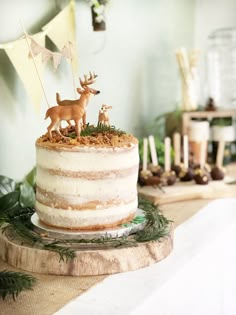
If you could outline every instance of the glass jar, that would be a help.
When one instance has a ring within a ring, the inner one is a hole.
[[[223,108],[236,109],[236,27],[231,29],[223,29],[217,30],[210,34],[208,38],[207,65],[207,78],[208,88],[207,96],[213,98],[217,106],[218,107]]]

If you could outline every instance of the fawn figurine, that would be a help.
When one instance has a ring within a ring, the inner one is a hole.
[[[56,94],[57,102],[59,106],[54,106],[48,109],[46,113],[45,120],[50,116],[51,122],[47,129],[48,129],[50,140],[52,137],[52,130],[55,129],[59,135],[63,136],[60,131],[60,124],[63,119],[69,123],[72,119],[75,123],[75,128],[77,137],[80,137],[81,127],[86,125],[86,107],[91,96],[96,95],[100,93],[100,91],[93,89],[87,86],[95,82],[97,75],[90,73],[89,79],[85,74],[83,82],[80,78],[80,83],[82,88],[77,88],[77,92],[81,95],[79,99],[75,100],[60,100],[60,96],[58,93]]]
[[[98,123],[102,124],[106,126],[110,126],[109,117],[107,111],[112,108],[112,106],[108,106],[104,104],[103,104],[99,112],[98,121]]]

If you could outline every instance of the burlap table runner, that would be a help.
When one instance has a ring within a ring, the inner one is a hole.
[[[62,307],[71,300],[80,295],[96,284],[103,280],[107,276],[93,276],[83,277],[61,276],[57,276],[37,274],[33,274],[39,281],[32,291],[26,291],[21,293],[15,301],[9,298],[5,300],[0,300],[0,315],[51,315]],[[165,216],[174,221],[176,226],[182,223],[193,215],[209,202],[209,200],[195,200],[193,201],[188,201],[175,203],[171,204],[163,205],[161,207]],[[0,270],[6,269],[11,270],[20,270],[12,267],[0,260]]]
[[[32,291],[25,291],[19,294],[15,302],[9,297],[4,300],[0,299],[0,315],[51,315],[71,300],[86,291],[94,285],[103,280],[106,276],[73,277],[71,276],[60,276],[46,275],[31,273],[34,276],[39,280]],[[0,270],[9,269],[7,270],[23,271],[12,267],[0,260]]]

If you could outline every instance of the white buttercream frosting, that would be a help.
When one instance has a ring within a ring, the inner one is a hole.
[[[37,147],[37,157],[36,161],[38,165],[44,168],[51,169],[74,171],[100,171],[117,170],[131,167],[139,163],[138,152],[138,145],[127,148],[99,148],[97,149],[93,147],[85,149],[84,148],[79,151],[62,151],[52,150],[45,148],[41,147]]]
[[[137,199],[131,203],[123,205],[115,206],[111,207],[107,209],[97,210],[85,210],[81,211],[73,210],[55,209],[44,205],[36,201],[36,207],[39,218],[45,223],[51,225],[60,227],[77,228],[86,228],[87,226],[100,225],[109,225],[121,220],[135,213],[137,209]]]
[[[120,148],[108,148],[82,147],[73,151],[69,149],[56,150],[37,145],[37,160],[36,185],[42,190],[37,193],[39,197],[36,203],[36,208],[39,218],[46,223],[60,227],[78,228],[86,226],[109,225],[117,222],[129,216],[137,210],[137,182],[139,158],[138,151],[138,145],[131,145],[130,147]],[[101,204],[112,204],[104,209],[99,208],[91,210],[89,209],[83,209],[83,204],[87,204],[90,202],[97,202]],[[46,204],[48,193],[58,197],[58,202]],[[60,209],[60,202],[65,203],[68,210]],[[69,210],[75,205],[79,205],[81,210]],[[118,200],[118,205],[115,205],[114,200]],[[45,191],[45,198],[42,197]]]
[[[56,194],[61,194],[76,195],[81,202],[85,202],[93,200],[107,200],[111,199],[122,198],[126,199],[129,198],[130,194],[134,194],[136,191],[137,174],[132,174],[124,177],[113,179],[108,179],[90,180],[79,178],[67,177],[56,175],[52,175],[46,171],[41,169],[37,169],[36,181],[38,186],[46,191],[50,191]]]

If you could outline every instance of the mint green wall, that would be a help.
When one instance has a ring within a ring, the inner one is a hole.
[[[153,122],[153,118],[162,113],[173,109],[179,99],[178,82],[178,74],[174,52],[179,46],[193,47],[194,0],[149,0],[145,1],[139,0],[120,0],[111,2],[107,9],[107,32],[103,34],[92,33],[88,26],[89,15],[85,17],[85,9],[82,2],[77,9],[78,40],[82,73],[89,68],[96,69],[100,77],[97,83],[103,92],[99,97],[101,101],[112,105],[114,109],[111,114],[112,121],[118,126],[139,135],[144,134],[147,125]],[[91,106],[87,109],[93,115]]]
[[[88,116],[91,122],[96,122],[98,109],[102,103],[112,105],[113,109],[110,115],[111,122],[120,128],[139,135],[144,134],[146,126],[152,122],[155,116],[167,111],[172,110],[179,99],[178,82],[178,74],[174,54],[175,49],[183,45],[189,47],[193,46],[194,8],[195,0],[112,0],[107,8],[107,32],[98,33],[92,32],[90,10],[86,1],[76,1],[77,34],[80,69],[79,75],[94,69],[99,75],[96,86],[103,92],[92,101],[88,109]],[[0,174],[20,179],[35,165],[35,152],[34,143],[36,138],[46,131],[46,127],[50,122],[42,120],[47,106],[43,100],[40,115],[36,114],[13,67],[3,51],[0,51],[0,150]],[[22,34],[19,23],[18,18],[22,18],[28,31],[35,32],[53,16],[66,1],[53,1],[9,0],[1,1],[0,22],[1,31],[0,36],[0,44],[16,39]],[[50,104],[55,105],[55,92],[59,91],[65,97],[71,97],[70,70],[64,66],[55,74],[49,66],[44,78],[47,94]]]

